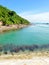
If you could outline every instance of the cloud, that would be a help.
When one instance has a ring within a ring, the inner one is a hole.
[[[25,12],[20,14],[20,16],[21,16],[26,19],[27,19],[31,22],[49,22],[49,12],[40,13],[36,14],[34,14],[30,11],[31,12]]]

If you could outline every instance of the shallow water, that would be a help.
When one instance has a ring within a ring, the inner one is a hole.
[[[28,28],[18,29],[20,30],[11,31],[0,34],[0,43],[1,45],[6,44],[10,44],[23,45],[27,45],[40,44],[38,45],[44,44],[48,44],[49,42],[49,25],[39,24],[35,24],[37,25],[33,25],[26,27]]]

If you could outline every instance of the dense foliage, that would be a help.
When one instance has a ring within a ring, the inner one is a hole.
[[[16,12],[10,10],[5,7],[4,7],[0,5],[0,21],[4,22],[3,23],[3,25],[7,25],[16,24],[30,24],[28,23],[30,22],[25,19],[16,14]]]

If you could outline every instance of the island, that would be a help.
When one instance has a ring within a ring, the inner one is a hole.
[[[14,11],[10,10],[7,8],[1,5],[0,6],[0,32],[4,32],[9,30],[18,29],[28,26],[30,23],[29,21],[25,19],[20,16]]]

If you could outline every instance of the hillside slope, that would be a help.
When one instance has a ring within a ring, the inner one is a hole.
[[[16,14],[18,13],[15,12],[10,10],[5,7],[4,8],[1,4],[0,6],[0,23],[2,20],[3,25],[7,25],[18,24],[29,24],[29,21],[23,18]]]

